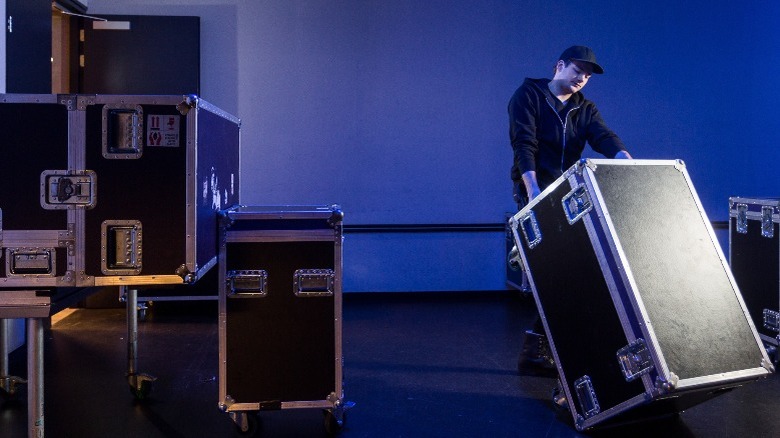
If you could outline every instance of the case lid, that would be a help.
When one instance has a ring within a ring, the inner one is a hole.
[[[320,228],[324,221],[330,229],[340,225],[343,219],[343,213],[338,203],[329,205],[293,205],[271,206],[250,206],[242,205],[229,208],[220,212],[222,227],[236,229],[236,227],[244,228],[244,226],[238,226],[237,223],[254,223],[250,227],[257,228],[288,228],[292,226],[297,228],[309,223],[309,227]],[[299,225],[289,225],[293,222]],[[262,221],[263,225],[257,223]]]

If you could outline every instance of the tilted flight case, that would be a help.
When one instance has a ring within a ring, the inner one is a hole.
[[[216,263],[218,250],[217,235],[218,211],[239,203],[239,119],[195,96],[96,95],[79,97],[79,109],[85,113],[85,167],[97,175],[97,202],[86,216],[85,274],[97,285],[181,284],[195,281]]]
[[[75,96],[4,94],[0,96],[0,142],[0,182],[3,188],[0,192],[0,287],[56,287],[75,286],[79,243],[77,239],[77,225],[85,210],[95,205],[88,183],[90,176],[74,170],[80,168],[79,156],[72,145],[75,127],[79,126],[80,120],[75,110]]]
[[[762,340],[769,344],[777,346],[779,342],[778,337],[780,330],[780,224],[780,199],[731,197],[729,201],[730,206],[729,237],[730,265],[752,319]]]
[[[246,412],[295,408],[320,408],[326,411],[326,428],[340,428],[346,406],[343,400],[342,381],[342,213],[338,205],[328,206],[296,206],[274,207],[242,206],[223,211],[221,221],[221,241],[218,266],[220,290],[219,297],[219,407],[229,413],[240,429],[245,430],[257,419]]]
[[[678,412],[742,384],[768,375],[773,369],[750,318],[682,161],[656,160],[582,160],[511,219],[514,235],[550,344],[566,399],[577,429],[583,430],[604,422],[617,422],[657,415]]]

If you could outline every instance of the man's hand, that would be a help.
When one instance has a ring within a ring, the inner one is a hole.
[[[538,184],[535,171],[527,171],[522,174],[522,179],[524,183],[528,197],[529,201],[533,199],[541,194],[541,190]]]
[[[620,151],[612,158],[617,159],[632,159],[631,155],[626,151]]]

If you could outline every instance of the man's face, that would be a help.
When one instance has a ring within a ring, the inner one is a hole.
[[[559,82],[562,87],[571,91],[571,93],[575,93],[583,88],[587,83],[593,72],[593,68],[589,63],[572,60],[567,66],[563,61],[560,61],[556,67],[556,73],[553,79]]]

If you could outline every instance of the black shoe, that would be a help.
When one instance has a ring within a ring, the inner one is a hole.
[[[546,336],[534,332],[529,330],[525,334],[523,348],[518,361],[518,373],[525,376],[548,377],[558,377],[558,372],[554,361],[549,351],[549,347]]]

